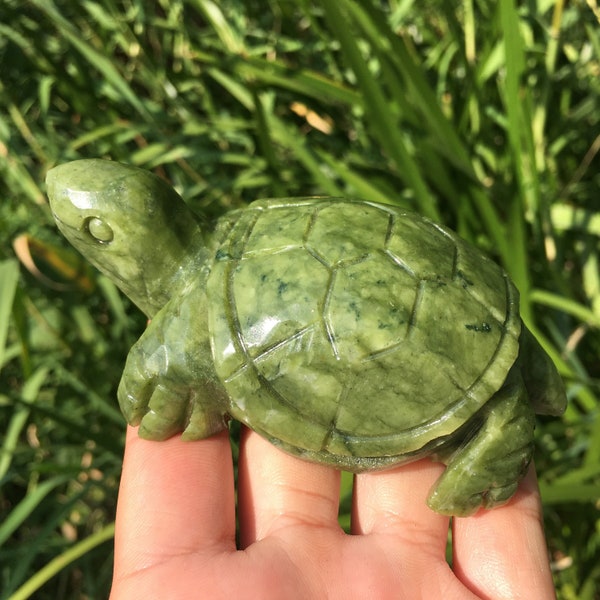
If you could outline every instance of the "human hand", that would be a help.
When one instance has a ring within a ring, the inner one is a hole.
[[[426,494],[444,467],[426,459],[383,472],[362,474],[355,478],[351,536],[344,533],[337,524],[340,472],[288,456],[252,432],[244,430],[241,442],[238,483],[239,542],[236,548],[234,476],[227,432],[196,442],[182,442],[177,436],[164,442],[151,442],[139,438],[135,429],[129,427],[117,514],[115,541],[115,568],[111,600],[258,599],[262,600],[361,599],[509,599],[545,600],[555,598],[542,526],[540,501],[533,467],[510,502],[503,507],[452,520],[453,568],[446,563],[445,554],[449,519],[431,511],[425,503]]]

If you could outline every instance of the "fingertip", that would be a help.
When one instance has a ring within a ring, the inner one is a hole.
[[[453,568],[458,577],[473,591],[483,597],[506,598],[554,598],[554,591],[543,527],[542,509],[534,466],[532,464],[513,497],[503,506],[487,510],[481,509],[473,517],[453,519]]]
[[[159,442],[139,438],[137,428],[128,427],[123,468],[118,500],[115,539],[115,570],[135,571],[140,564],[163,560],[166,556],[234,544],[235,524],[234,485],[230,446],[227,431],[203,440],[187,443],[178,436]]]

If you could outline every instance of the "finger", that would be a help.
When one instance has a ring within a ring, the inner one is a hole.
[[[543,528],[541,506],[533,465],[516,493],[506,506],[486,511],[482,510],[472,517],[455,519],[453,525],[454,561],[454,571],[467,587],[483,598],[512,599],[526,598],[531,600],[555,598]]]
[[[228,433],[224,432],[204,440],[184,443],[178,436],[162,442],[147,441],[138,437],[136,428],[128,428],[125,455],[117,509],[115,540],[115,577],[149,567],[172,556],[195,552],[218,552],[226,548],[235,549],[235,516],[233,472]]]
[[[364,535],[377,549],[381,560],[386,560],[398,580],[394,585],[398,598],[438,598],[467,600],[476,598],[455,577],[446,561],[446,548],[448,536],[449,518],[436,513],[427,506],[426,499],[433,485],[443,470],[443,465],[425,459],[387,471],[361,474],[355,477],[352,527],[352,533]]]
[[[426,543],[435,542],[437,546],[446,543],[449,520],[427,508],[426,499],[432,486],[443,470],[443,466],[428,460],[421,460],[391,470],[361,474],[355,477],[353,508],[352,533],[366,534],[399,528],[403,531],[403,535],[423,537]],[[418,540],[410,539],[411,543]]]
[[[340,473],[327,466],[310,463],[289,455],[278,449],[254,432],[244,429],[241,442],[238,478],[238,510],[240,525],[240,543],[243,548],[286,527],[300,525],[312,527],[339,528],[337,519],[339,503]]]

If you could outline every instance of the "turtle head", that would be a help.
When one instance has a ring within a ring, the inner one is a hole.
[[[202,236],[198,221],[177,193],[161,179],[147,171],[112,161],[93,159],[75,161],[55,167],[48,172],[46,182],[53,215],[60,230],[70,243],[95,266],[114,281],[138,307],[151,317],[168,301],[174,290],[178,288],[194,256],[199,260],[197,253],[202,245]]]

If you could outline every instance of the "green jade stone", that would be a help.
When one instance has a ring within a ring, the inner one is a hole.
[[[153,320],[130,352],[119,389],[119,402],[127,419],[145,438],[161,440],[180,432],[186,440],[201,439],[226,428],[229,418],[237,419],[285,451],[305,459],[356,472],[392,467],[428,455],[448,465],[427,499],[430,506],[441,514],[464,515],[505,503],[512,496],[532,457],[535,413],[561,414],[566,402],[563,384],[552,362],[520,320],[518,292],[505,271],[448,229],[395,206],[342,198],[301,198],[260,200],[224,216],[208,229],[165,182],[145,171],[110,161],[82,160],[60,166],[48,172],[48,194],[58,226],[71,243],[123,290]]]

